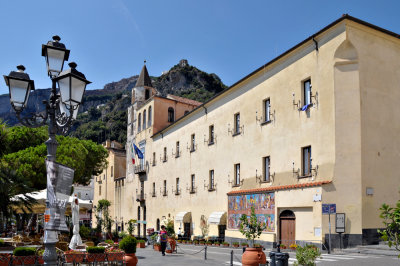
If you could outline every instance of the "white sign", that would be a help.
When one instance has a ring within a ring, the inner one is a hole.
[[[336,233],[344,233],[345,231],[345,213],[336,213]]]
[[[321,236],[321,228],[320,227],[316,227],[315,229],[314,227],[314,236],[319,237]]]

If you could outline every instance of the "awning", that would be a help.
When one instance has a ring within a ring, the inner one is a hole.
[[[182,212],[179,212],[175,217],[175,221],[178,222],[191,222],[191,212],[187,212],[186,211]]]
[[[212,212],[209,217],[208,219],[208,223],[210,224],[225,225],[226,223],[226,212]]]

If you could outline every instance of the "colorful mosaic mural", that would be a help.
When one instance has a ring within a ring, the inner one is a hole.
[[[275,232],[275,197],[274,193],[261,193],[259,194],[253,194],[232,196],[228,196],[228,229],[240,229],[240,218],[244,213],[249,217],[251,211],[251,207],[254,207],[257,218],[260,223],[266,224],[267,228],[266,227],[265,231],[270,232]]]

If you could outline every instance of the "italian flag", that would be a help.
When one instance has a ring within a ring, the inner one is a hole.
[[[132,164],[135,164],[135,151],[133,147],[133,141],[131,144],[131,154]]]

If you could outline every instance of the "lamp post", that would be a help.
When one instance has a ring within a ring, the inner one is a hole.
[[[68,60],[70,51],[66,49],[65,45],[61,43],[59,36],[53,36],[53,40],[42,46],[42,56],[46,58],[47,71],[48,75],[52,81],[52,86],[49,100],[42,103],[46,106],[45,114],[33,113],[28,116],[22,116],[22,112],[27,105],[30,93],[34,89],[34,82],[25,71],[25,67],[21,65],[17,66],[18,71],[11,71],[9,75],[4,77],[6,84],[9,88],[10,101],[18,119],[23,125],[34,128],[42,126],[48,123],[49,138],[45,143],[47,147],[47,160],[55,162],[57,146],[56,134],[66,134],[76,117],[87,84],[92,83],[86,79],[84,75],[76,70],[76,63],[69,63],[70,69],[63,71],[64,61]],[[58,231],[45,228],[44,239],[45,250],[43,257],[45,264],[52,265],[57,265],[57,254],[55,248],[56,243],[58,240]],[[46,210],[49,206],[49,195],[47,195],[46,204]],[[65,220],[60,222],[65,224]],[[58,84],[59,90],[56,89]]]

